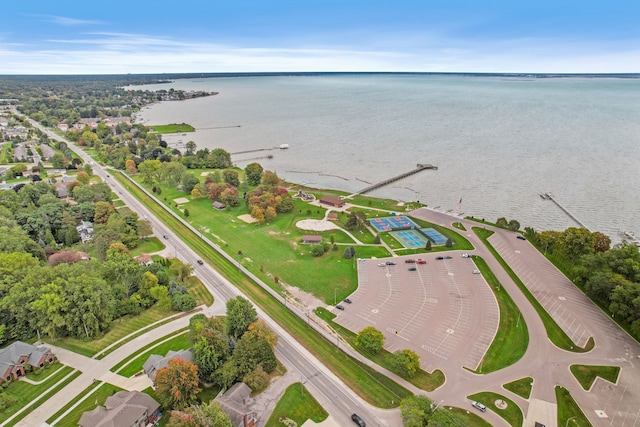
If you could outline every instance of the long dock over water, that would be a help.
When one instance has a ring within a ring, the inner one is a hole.
[[[412,170],[396,176],[377,183],[371,185],[353,194],[355,195],[364,194],[366,193],[395,182],[422,171],[430,169],[432,170],[436,170],[439,168],[430,164],[418,164],[416,168]]]
[[[568,216],[581,227],[586,229],[589,230],[589,228],[574,215],[566,208],[555,199],[554,199],[550,193],[542,193],[544,194],[540,194],[541,198],[552,201],[555,204]]]

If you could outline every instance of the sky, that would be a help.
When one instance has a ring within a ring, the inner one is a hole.
[[[567,0],[505,1],[483,0],[335,0],[184,0],[171,2],[139,0],[94,2],[70,0],[8,0],[0,4],[0,74],[96,74],[208,72],[364,71],[550,73],[640,73],[640,2],[636,0],[579,1]]]

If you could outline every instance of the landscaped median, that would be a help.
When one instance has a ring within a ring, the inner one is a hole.
[[[513,427],[522,427],[524,418],[522,411],[517,404],[511,400],[497,393],[491,392],[481,392],[466,397],[472,401],[476,401],[483,404],[488,408],[495,412],[504,419]]]
[[[549,340],[560,349],[580,353],[587,352],[593,349],[594,345],[593,337],[590,337],[587,344],[584,348],[577,346],[552,318],[526,286],[498,253],[487,239],[495,232],[477,227],[473,227],[473,230],[482,241],[520,289],[535,309],[543,322]]]
[[[186,226],[127,179],[118,173],[113,175],[130,193],[136,197],[159,219],[203,258],[215,266],[219,273],[244,292],[246,296],[274,319],[284,329],[311,352],[349,387],[370,404],[383,408],[397,407],[403,398],[412,395],[409,391],[386,377],[386,381],[368,371],[354,360],[336,347],[284,306],[259,285],[252,281],[233,264],[206,243]]]

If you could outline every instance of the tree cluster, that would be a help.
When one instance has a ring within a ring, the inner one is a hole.
[[[227,302],[227,313],[226,318],[206,318],[203,314],[192,317],[190,327],[190,335],[194,357],[194,362],[198,367],[199,376],[202,381],[214,383],[224,388],[228,388],[236,382],[242,380],[253,389],[260,389],[266,386],[269,380],[268,374],[275,369],[277,363],[273,349],[277,341],[277,336],[262,321],[257,319],[257,313],[249,301],[241,297],[237,297]]]
[[[263,172],[262,184],[255,189],[245,194],[245,201],[252,217],[256,219],[260,225],[271,221],[276,217],[278,213],[285,213],[292,212],[296,204],[286,188],[278,186],[279,181],[274,173],[269,171]],[[275,175],[276,183],[273,183]]]

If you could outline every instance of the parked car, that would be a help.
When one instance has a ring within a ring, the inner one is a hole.
[[[428,263],[425,260],[419,259],[417,260],[417,264],[423,265]]]
[[[443,258],[448,259],[452,259],[452,256],[446,256]]]
[[[388,261],[387,260],[386,265],[396,265],[396,263],[392,261]]]
[[[462,255],[461,253],[461,257],[465,258],[469,258],[471,256],[467,253],[463,253]]]
[[[438,256],[434,259],[439,260],[444,260],[444,257],[442,256]]]
[[[168,240],[168,236],[167,235],[163,235],[163,238],[167,240]]]
[[[202,260],[198,259],[197,262],[199,265],[203,265],[204,264]]]
[[[415,271],[418,269],[415,267],[410,267],[409,266],[408,271]]]
[[[361,417],[354,413],[353,415],[352,413],[351,419],[360,427],[366,427],[366,423],[364,421]]]
[[[471,272],[474,274],[481,274],[480,270],[476,269],[475,269]]]
[[[340,310],[344,310],[344,307],[341,305],[336,305],[336,309]]]
[[[406,258],[405,263],[414,263],[417,261],[413,259],[407,259]]]
[[[524,240],[528,240],[523,236],[518,234],[516,237],[517,239]]]
[[[384,267],[387,265],[384,263],[380,263],[376,265],[378,265],[378,267]]]
[[[486,406],[481,403],[474,401],[472,401],[472,406],[473,406],[483,412],[487,411],[486,410]]]
[[[353,302],[348,298],[344,298],[346,299],[343,299],[343,302],[350,304]]]

